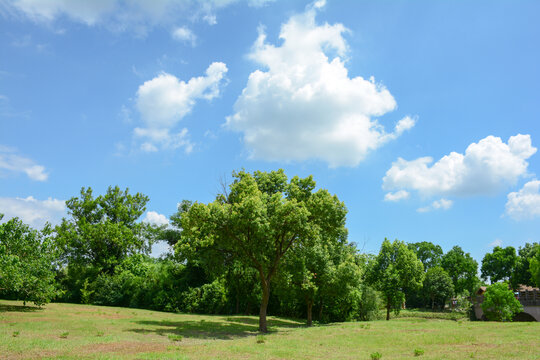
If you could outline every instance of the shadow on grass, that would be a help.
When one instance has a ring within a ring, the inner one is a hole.
[[[10,305],[0,304],[0,313],[3,312],[33,312],[42,310],[42,308],[38,307],[31,306],[15,305]]]
[[[203,320],[199,321],[154,321],[144,320],[134,322],[137,324],[146,326],[142,328],[129,329],[128,331],[144,334],[154,333],[162,336],[175,335],[181,335],[187,338],[231,340],[237,338],[252,336],[258,334],[258,319],[246,317],[230,317],[224,322],[220,322]],[[301,327],[303,324],[273,319],[268,319],[268,326],[272,332],[272,327]]]

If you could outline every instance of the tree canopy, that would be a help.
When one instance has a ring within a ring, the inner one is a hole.
[[[17,218],[13,218],[0,225],[0,294],[10,295],[25,302],[30,301],[39,306],[48,303],[55,294],[55,265],[57,256],[54,244],[48,235],[50,231],[49,226],[45,227],[43,231],[34,230]],[[0,220],[4,217],[0,213]]]
[[[507,283],[496,283],[487,287],[481,307],[486,316],[489,320],[502,321],[511,321],[515,314],[521,312],[523,308],[519,301],[514,296],[513,292],[509,287]]]
[[[515,248],[510,246],[505,248],[497,246],[493,248],[492,253],[486,253],[482,261],[481,272],[482,276],[486,281],[489,277],[491,284],[502,280],[509,280],[514,272],[518,261]]]
[[[447,299],[453,296],[454,292],[454,287],[452,281],[450,277],[442,267],[438,266],[429,269],[426,273],[423,285],[423,289],[425,294],[430,300],[432,309],[434,309],[436,301],[440,302],[443,308]]]
[[[443,255],[441,265],[451,278],[454,285],[455,294],[462,294],[465,290],[470,294],[474,291],[478,281],[477,278],[477,273],[478,263],[471,257],[469,253],[465,253],[460,246],[455,246],[449,251]]]
[[[423,242],[411,243],[408,244],[409,249],[413,250],[416,254],[418,259],[423,263],[424,267],[424,271],[428,271],[431,267],[440,266],[442,257],[443,255],[443,251],[440,245],[436,245],[430,242],[424,241]]]
[[[283,170],[268,172],[257,171],[252,174],[242,171],[233,173],[234,182],[229,186],[229,192],[217,196],[214,202],[206,204],[196,202],[188,210],[181,215],[182,236],[176,247],[178,253],[187,258],[206,254],[207,264],[222,263],[233,259],[257,270],[262,290],[262,298],[259,315],[259,329],[263,332],[267,332],[266,315],[270,294],[271,282],[278,272],[281,261],[288,251],[298,246],[309,244],[324,233],[328,236],[339,234],[345,222],[346,210],[344,204],[325,190],[314,191],[316,183],[311,176],[304,178],[294,177],[289,182]]]
[[[144,213],[149,197],[139,193],[133,195],[129,194],[129,189],[123,191],[117,186],[108,188],[106,194],[94,198],[92,189],[82,187],[79,197],[73,197],[65,202],[71,219],[63,219],[61,224],[55,228],[57,242],[62,251],[62,259],[72,265],[82,266],[89,265],[111,274],[117,265],[129,255],[141,252],[148,253],[152,242],[150,233],[145,231],[149,226],[136,220]]]
[[[404,242],[397,240],[391,242],[386,238],[382,244],[378,255],[370,266],[370,272],[368,275],[368,280],[377,290],[381,291],[385,299],[387,312],[386,320],[390,320],[390,313],[392,309],[395,313],[399,313],[405,299],[404,289],[409,288],[417,288],[422,286],[422,282],[424,278],[424,271],[422,262],[418,260],[414,251],[409,249]]]

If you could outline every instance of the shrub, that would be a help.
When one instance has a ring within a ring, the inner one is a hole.
[[[523,308],[519,301],[514,296],[513,292],[509,288],[507,283],[496,283],[489,286],[486,290],[482,304],[482,308],[488,320],[501,321],[512,321],[513,316],[517,313],[521,312]]]
[[[414,356],[420,356],[424,354],[424,350],[422,349],[415,349],[414,352]]]
[[[376,353],[372,353],[370,356],[372,360],[378,360],[382,358],[382,354],[378,352],[374,352]]]

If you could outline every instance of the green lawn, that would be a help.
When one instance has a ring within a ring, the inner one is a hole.
[[[379,352],[383,359],[414,358],[415,349],[423,350],[422,359],[540,359],[540,323],[498,323],[459,321],[413,317],[402,317],[386,321],[339,323],[308,328],[298,321],[270,317],[269,324],[271,332],[263,337],[257,334],[258,318],[250,316],[218,316],[175,314],[134,309],[65,304],[49,304],[43,309],[22,306],[22,302],[0,301],[0,359],[230,359],[370,359],[370,354]]]

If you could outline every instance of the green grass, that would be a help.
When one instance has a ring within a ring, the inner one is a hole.
[[[0,301],[0,359],[368,359],[374,354],[381,354],[381,359],[407,359],[422,351],[421,359],[539,359],[540,345],[538,338],[540,323],[500,323],[457,321],[419,317],[401,317],[386,321],[339,323],[306,328],[301,322],[280,318],[269,317],[270,333],[263,336],[257,333],[258,319],[252,316],[221,316],[176,314],[134,309],[67,304],[49,304],[43,309],[22,306],[20,302]],[[67,332],[66,338],[59,337]]]

